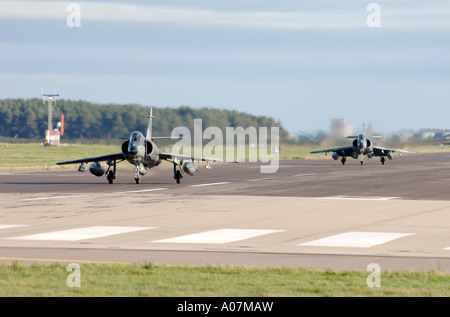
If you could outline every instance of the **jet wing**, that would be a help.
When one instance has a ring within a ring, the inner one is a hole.
[[[203,157],[199,157],[195,156],[178,154],[170,153],[164,153],[164,152],[159,154],[160,159],[171,160],[190,160],[197,161],[216,162],[224,162],[224,160],[220,159]]]
[[[375,156],[385,156],[390,152],[410,153],[418,153],[414,151],[410,151],[402,149],[391,149],[382,147],[374,146],[373,147],[373,152]]]
[[[329,149],[323,150],[310,152],[310,154],[321,153],[335,152],[339,154],[341,156],[351,156],[353,152],[353,146],[346,146],[348,147],[344,147]]]
[[[125,160],[125,156],[121,153],[115,153],[117,154],[112,154],[101,156],[86,158],[69,161],[55,163],[58,165],[70,164],[83,163],[94,162],[112,160],[116,160],[120,159],[121,160]]]

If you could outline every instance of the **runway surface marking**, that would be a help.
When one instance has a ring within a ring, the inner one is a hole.
[[[210,183],[204,184],[188,185],[191,187],[195,187],[210,186],[217,185],[228,184],[231,182],[219,182],[215,183]]]
[[[415,233],[398,233],[376,232],[348,232],[336,235],[335,235],[312,241],[300,244],[298,246],[315,246],[338,247],[355,247],[368,248],[377,245],[389,242],[396,239],[412,235]]]
[[[263,177],[265,178],[250,179],[246,180],[249,181],[261,181],[263,180],[276,179],[280,177]]]
[[[43,197],[31,198],[27,198],[20,201],[34,201],[43,200],[58,199],[73,198],[86,197],[90,195],[66,195],[64,196],[57,196]]]
[[[141,190],[127,191],[115,192],[112,194],[119,194],[136,193],[145,192],[156,191],[165,190],[169,188],[154,188],[152,189],[145,189]]]
[[[400,198],[398,197],[380,197],[362,196],[351,196],[337,195],[339,196],[320,197],[317,198],[322,199],[333,199],[352,200],[375,200],[379,201],[395,199]]]
[[[219,229],[193,234],[187,235],[161,240],[151,241],[151,242],[174,243],[201,243],[218,244],[222,244],[251,238],[258,236],[279,232],[285,230],[268,230],[246,229]]]
[[[292,175],[292,177],[297,177],[308,176],[317,175],[317,173],[308,173],[304,174],[300,174]]]
[[[138,231],[143,230],[154,229],[154,227],[130,227],[108,226],[95,226],[91,227],[88,227],[73,229],[44,233],[31,235],[8,238],[5,239],[22,240],[29,240],[72,241],[76,241],[80,240],[97,238],[120,234]]]
[[[8,224],[0,224],[0,229],[6,229],[11,228],[22,227],[27,226],[29,225],[24,225]]]

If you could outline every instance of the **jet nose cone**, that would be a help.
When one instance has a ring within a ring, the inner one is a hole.
[[[134,146],[131,146],[129,149],[129,153],[132,155],[136,155],[138,152],[138,148]]]

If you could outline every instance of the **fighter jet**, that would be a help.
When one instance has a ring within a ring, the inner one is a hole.
[[[341,163],[345,165],[347,156],[351,157],[355,159],[360,159],[360,164],[363,165],[365,155],[369,158],[376,156],[380,157],[380,162],[384,165],[386,158],[392,160],[394,156],[394,152],[407,153],[417,153],[413,151],[409,151],[401,149],[392,149],[376,146],[374,146],[372,141],[366,137],[365,132],[365,123],[363,123],[363,133],[356,136],[349,136],[346,138],[354,138],[351,146],[337,148],[317,151],[310,152],[311,154],[318,153],[324,153],[333,152],[331,157],[335,160],[341,159]],[[378,135],[373,138],[380,138]]]
[[[122,144],[120,153],[106,155],[56,163],[57,165],[81,163],[77,171],[84,172],[85,170],[84,163],[94,162],[89,167],[89,171],[94,175],[100,177],[106,174],[107,181],[112,185],[116,176],[116,165],[122,161],[126,161],[135,166],[134,170],[135,174],[135,182],[139,185],[142,176],[146,174],[147,170],[157,166],[164,160],[173,163],[174,178],[178,184],[183,177],[183,173],[190,175],[196,175],[198,168],[193,161],[207,161],[206,169],[211,169],[210,162],[223,162],[223,160],[212,158],[201,157],[161,152],[158,148],[153,139],[162,137],[152,137],[153,108],[151,108],[149,118],[146,136],[139,131],[133,131],[128,139]],[[107,169],[98,162],[106,161]]]

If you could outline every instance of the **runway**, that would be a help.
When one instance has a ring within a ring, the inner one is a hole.
[[[427,154],[405,155],[381,165],[378,159],[366,160],[362,167],[357,160],[348,160],[345,166],[331,159],[281,161],[276,173],[261,174],[261,163],[213,164],[213,170],[207,170],[201,165],[198,175],[183,177],[181,185],[174,182],[172,168],[155,168],[143,177],[140,185],[135,184],[131,165],[122,162],[114,184],[108,184],[105,177],[98,178],[88,172],[80,173],[73,169],[51,169],[47,171],[0,173],[0,261],[8,262],[16,260],[47,263],[56,262],[146,262],[172,264],[212,264],[266,266],[297,266],[341,270],[366,270],[369,264],[376,263],[384,270],[439,270],[450,273],[450,202],[449,195],[450,169],[450,154],[445,152]]]

